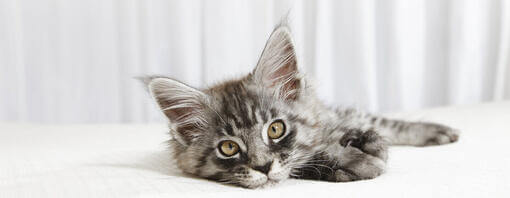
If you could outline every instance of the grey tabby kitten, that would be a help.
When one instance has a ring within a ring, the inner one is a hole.
[[[388,145],[402,145],[423,146],[447,144],[458,140],[458,131],[440,124],[421,122],[410,122],[388,119],[360,112],[353,109],[336,109],[327,107],[317,99],[313,88],[299,71],[294,47],[288,27],[280,25],[272,33],[254,70],[249,74],[241,78],[224,82],[205,89],[197,89],[170,78],[162,77],[149,77],[145,79],[151,94],[170,121],[170,133],[173,138],[170,142],[178,165],[183,171],[200,177],[249,188],[255,188],[290,178],[296,178],[343,182],[375,178],[385,172]]]

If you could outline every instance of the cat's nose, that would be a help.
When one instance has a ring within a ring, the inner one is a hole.
[[[271,168],[272,162],[269,162],[261,166],[254,166],[253,169],[261,172],[265,174],[268,174]]]

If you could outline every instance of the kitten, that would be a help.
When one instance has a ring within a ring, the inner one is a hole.
[[[374,178],[385,172],[388,145],[402,145],[423,146],[447,144],[458,140],[458,131],[443,125],[423,122],[410,122],[388,119],[361,112],[354,109],[335,109],[327,107],[317,99],[313,88],[298,70],[298,64],[289,29],[284,25],[279,25],[272,33],[254,70],[249,74],[241,78],[221,83],[206,89],[197,89],[173,79],[164,77],[148,77],[144,79],[152,95],[170,122],[171,145],[179,168],[185,172],[209,179],[250,188],[255,188],[290,178],[296,178],[343,182]]]

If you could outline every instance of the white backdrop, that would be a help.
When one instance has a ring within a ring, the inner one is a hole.
[[[300,58],[301,67],[311,76],[316,78],[321,97],[330,104],[350,105],[376,112],[400,111],[444,105],[473,103],[510,98],[509,40],[510,36],[510,1],[500,0],[371,0],[291,1],[231,0],[225,1],[199,0],[0,0],[0,121],[19,121],[56,123],[97,122],[132,122],[161,121],[162,117],[139,84],[131,77],[144,74],[161,74],[173,76],[196,87],[250,71],[254,65],[274,25],[290,10],[289,16]]]

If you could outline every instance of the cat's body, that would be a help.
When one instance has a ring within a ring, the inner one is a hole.
[[[255,70],[247,76],[218,84],[207,89],[199,90],[166,77],[150,77],[146,80],[152,95],[170,121],[170,131],[173,138],[170,143],[173,148],[175,158],[179,167],[185,172],[221,182],[254,188],[285,179],[289,177],[333,181],[349,181],[374,178],[385,171],[388,145],[407,145],[420,146],[444,144],[457,141],[458,132],[448,127],[437,124],[399,121],[378,117],[351,109],[335,109],[326,106],[317,99],[313,88],[298,70],[293,44],[288,29],[284,26],[278,26],[268,41]]]

